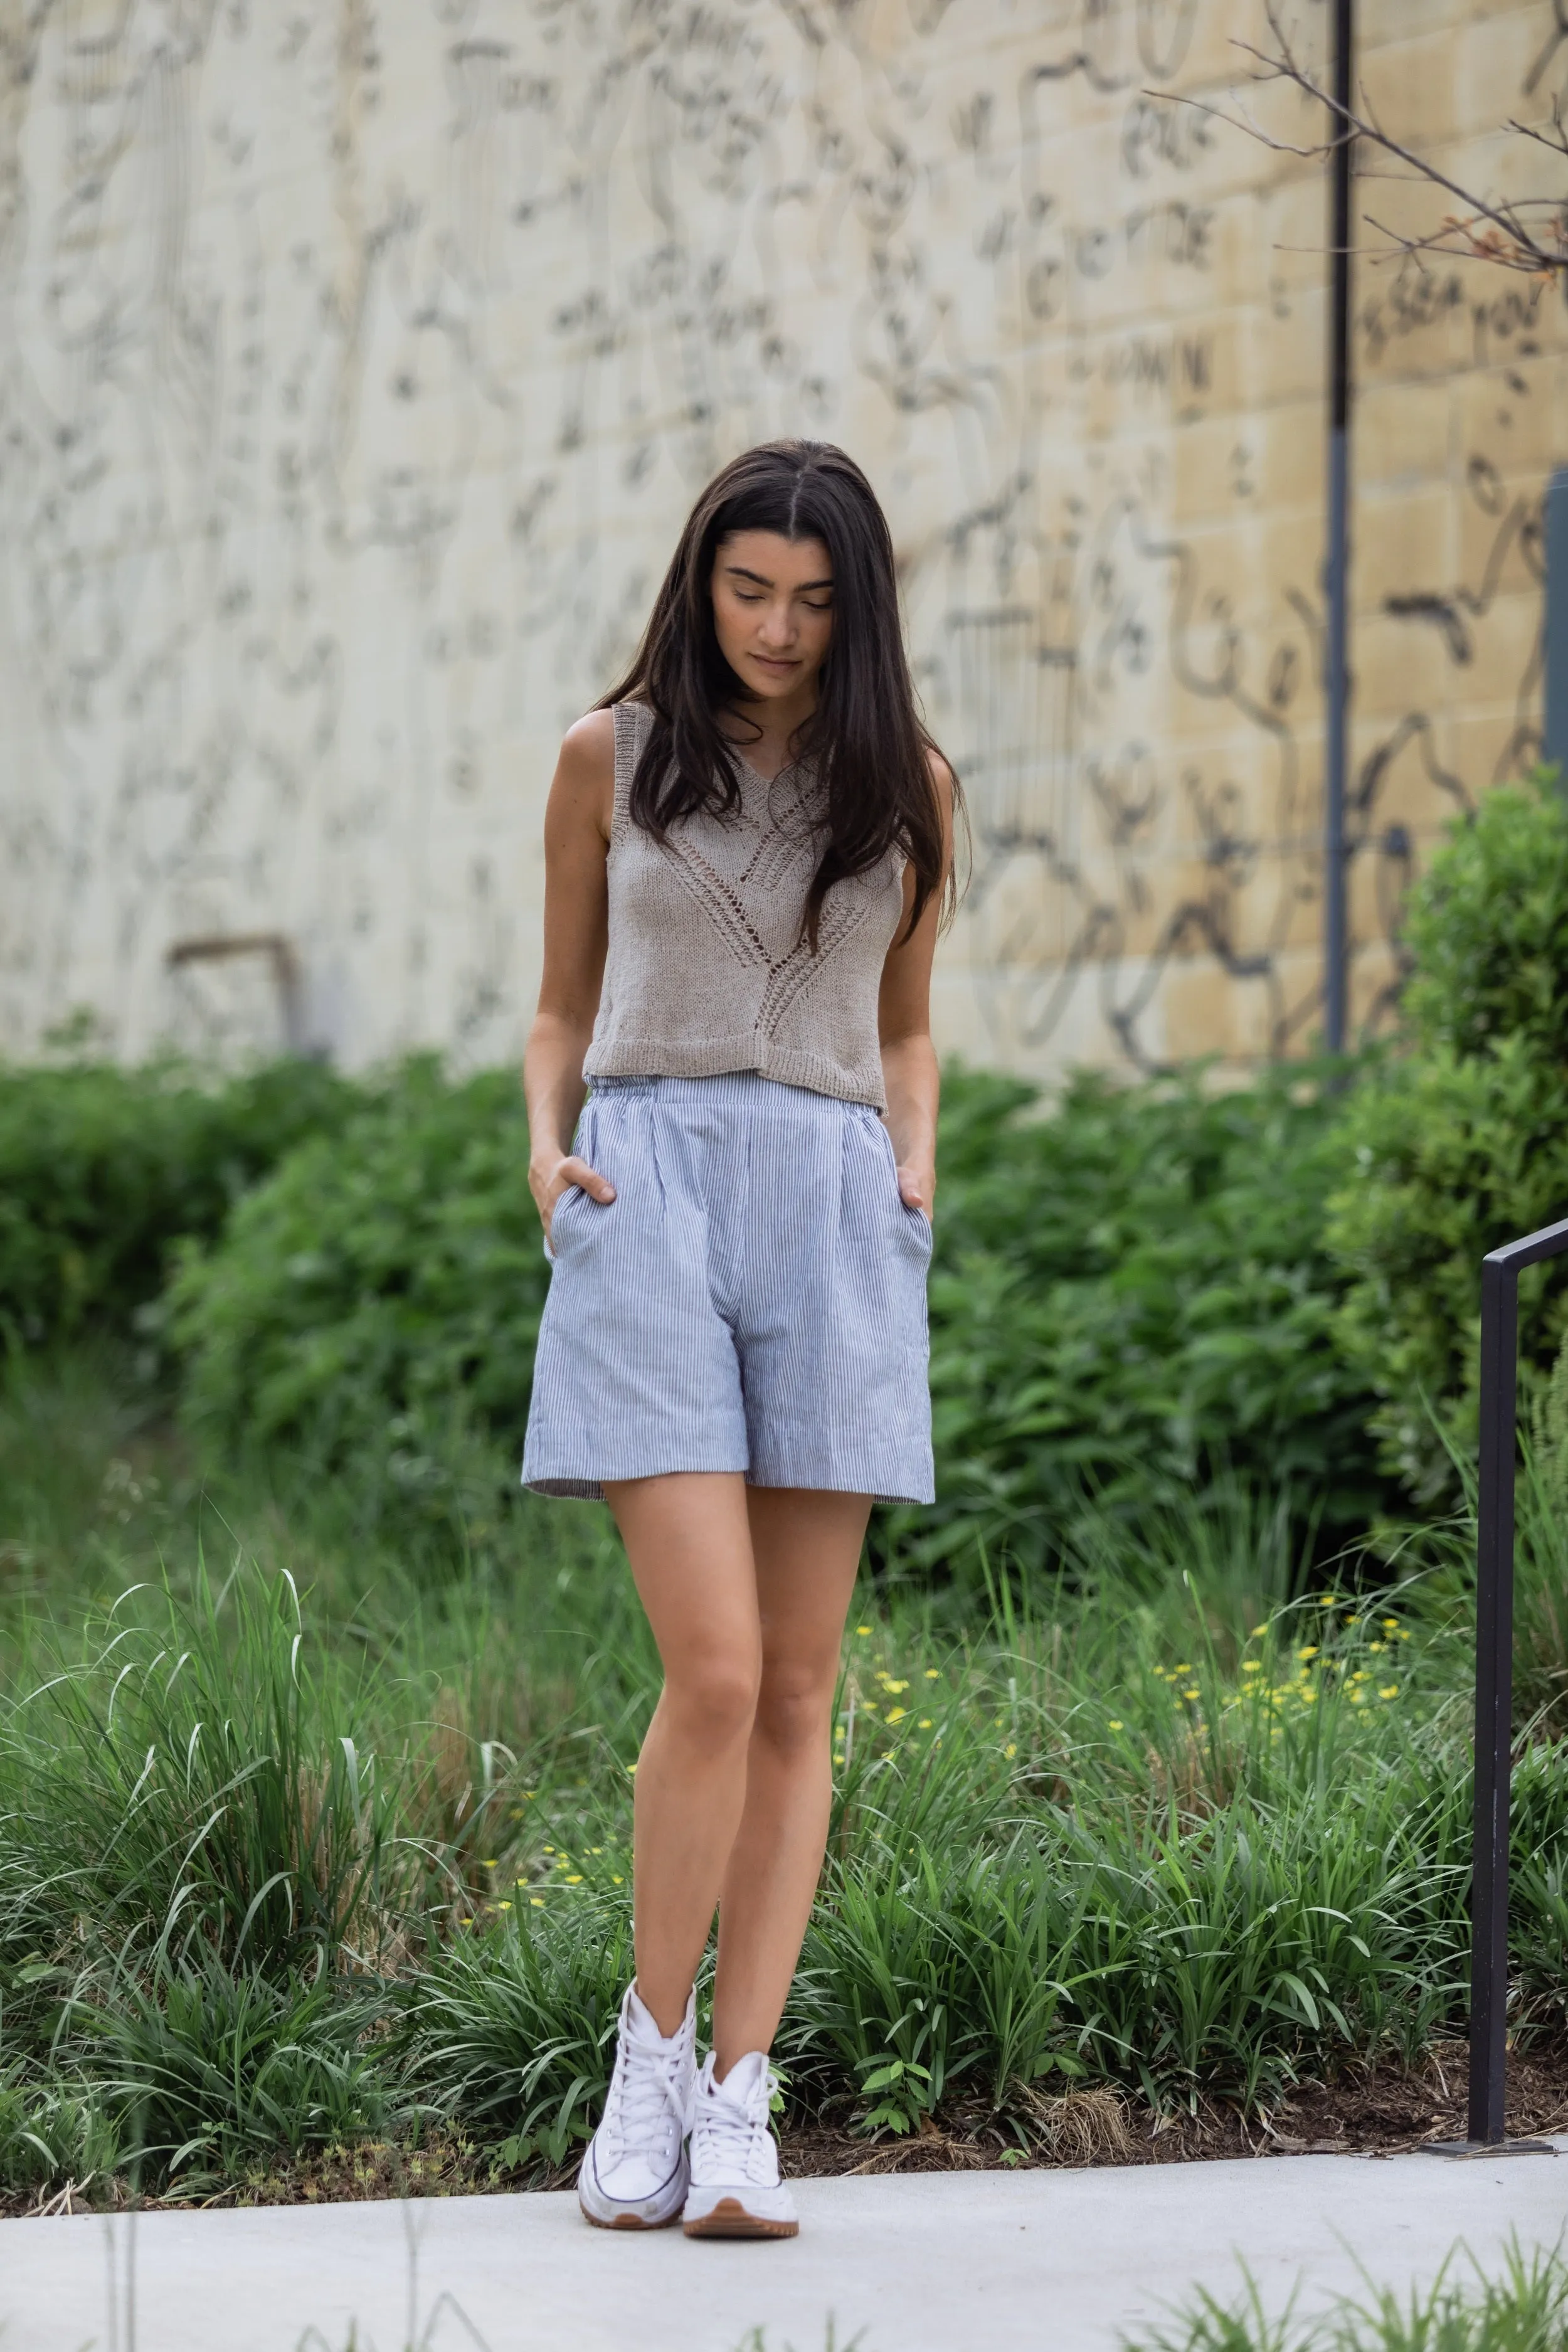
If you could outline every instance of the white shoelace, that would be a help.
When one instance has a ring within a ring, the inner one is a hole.
[[[763,2068],[743,2098],[735,2097],[728,2083],[716,2085],[707,2069],[698,2087],[692,2119],[694,2168],[706,2179],[770,2186],[776,2179],[776,2159],[769,2126],[773,2082],[771,2071]]]
[[[687,2122],[681,2080],[687,2060],[683,2036],[651,2046],[626,2032],[619,2042],[603,2123],[614,2158],[658,2145],[673,2150],[685,2132]]]

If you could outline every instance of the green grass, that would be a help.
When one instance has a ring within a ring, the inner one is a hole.
[[[1455,2248],[1432,2284],[1400,2292],[1368,2282],[1363,2297],[1340,2297],[1326,2312],[1309,2319],[1297,2315],[1294,2296],[1283,2311],[1271,2311],[1250,2275],[1240,2295],[1227,2302],[1202,2289],[1177,2311],[1171,2325],[1124,2341],[1125,2352],[1564,2352],[1568,2345],[1568,2267],[1560,2250],[1525,2252],[1515,2240],[1506,2251],[1500,2275],[1488,2276],[1462,2245]],[[1468,2263],[1468,2277],[1460,2272],[1460,2257]]]
[[[222,2193],[332,2148],[465,2143],[508,2177],[537,2177],[572,2159],[605,2078],[616,1998],[630,1969],[630,1770],[657,1687],[655,1658],[605,1514],[514,1494],[506,1464],[457,1432],[441,1519],[268,1459],[207,1475],[104,1368],[78,1360],[12,1378],[0,1410],[0,2186],[17,2200],[73,2179],[92,2195]],[[992,1573],[990,1607],[896,1576],[866,1585],[846,1643],[828,1864],[778,2046],[795,2113],[865,2132],[901,2133],[938,2110],[1026,2153],[1046,2141],[1048,2101],[1069,2087],[1107,2084],[1166,2112],[1215,2099],[1267,2107],[1298,2077],[1378,2053],[1410,2060],[1461,2017],[1467,1933],[1468,1655],[1453,1528],[1430,1539],[1399,1590],[1298,1593],[1289,1528],[1237,1490],[1122,1528],[1082,1516],[1067,1576],[1023,1583]],[[1517,1780],[1515,1951],[1520,2028],[1558,2020],[1568,1947],[1567,1790],[1549,1716],[1527,1742]],[[1530,1516],[1521,1622],[1552,1691],[1553,1533]]]

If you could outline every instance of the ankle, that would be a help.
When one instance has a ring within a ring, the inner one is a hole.
[[[669,1996],[667,1989],[660,1988],[651,1998],[640,1977],[634,1977],[632,1989],[636,1998],[663,2040],[672,2041],[680,2032],[686,2021],[690,1997],[689,1988],[677,2001]]]
[[[712,2081],[717,2084],[721,2084],[733,2069],[747,2056],[759,2053],[766,2058],[769,2054],[766,2045],[756,2042],[742,2044],[721,2043],[716,2040],[713,2046]]]

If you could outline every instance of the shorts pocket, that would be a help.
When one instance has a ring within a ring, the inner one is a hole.
[[[919,1229],[914,1237],[928,1256],[933,1245],[933,1233],[931,1220],[921,1209],[912,1206],[904,1201],[900,1184],[897,1159],[890,1135],[884,1121],[873,1112],[869,1114],[875,1122],[889,1172],[894,1202],[906,1225]]]
[[[566,1221],[563,1216],[569,1206],[587,1198],[581,1186],[570,1185],[559,1196],[552,1213],[549,1234],[544,1242],[545,1255],[553,1262],[560,1255],[563,1244],[566,1236]]]

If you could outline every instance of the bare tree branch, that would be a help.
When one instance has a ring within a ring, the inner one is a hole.
[[[1310,160],[1325,160],[1348,143],[1365,146],[1408,167],[1403,173],[1377,175],[1423,183],[1454,198],[1461,211],[1445,215],[1437,229],[1416,237],[1365,215],[1366,221],[1402,258],[1436,255],[1482,261],[1537,278],[1557,278],[1568,286],[1568,194],[1489,202],[1443,173],[1434,163],[1385,131],[1363,92],[1363,112],[1344,105],[1299,60],[1279,18],[1277,0],[1266,0],[1265,18],[1276,48],[1271,52],[1240,39],[1231,44],[1256,62],[1252,80],[1262,86],[1286,81],[1310,96],[1331,117],[1331,136],[1309,146],[1298,145],[1264,130],[1242,109],[1238,113],[1175,93],[1149,91],[1147,95],[1190,105],[1243,131],[1274,152]],[[1510,121],[1506,128],[1568,162],[1568,131],[1560,98],[1554,100],[1550,129]],[[1531,219],[1545,215],[1538,234]]]

